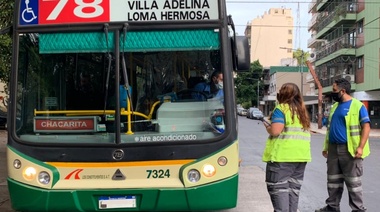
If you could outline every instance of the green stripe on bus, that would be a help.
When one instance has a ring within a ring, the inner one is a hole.
[[[25,185],[8,178],[8,186],[11,196],[13,209],[21,211],[36,211],[40,212],[47,211],[99,211],[98,206],[99,197],[104,196],[136,196],[137,200],[137,208],[131,209],[107,209],[104,211],[182,211],[205,210],[216,210],[236,207],[238,191],[238,175],[234,175],[233,177],[209,184],[193,188],[161,189],[106,189],[102,190],[98,189],[84,190],[47,190]]]

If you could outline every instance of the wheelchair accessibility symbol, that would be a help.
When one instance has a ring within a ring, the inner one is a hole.
[[[29,23],[36,19],[37,19],[37,17],[34,12],[32,8],[30,7],[29,6],[30,1],[29,0],[25,0],[25,8],[22,13],[21,17],[24,22]]]

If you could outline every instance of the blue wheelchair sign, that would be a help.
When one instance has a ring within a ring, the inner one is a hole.
[[[34,24],[38,24],[38,0],[25,0],[20,2],[21,6],[20,4],[19,21],[20,25],[27,25]]]

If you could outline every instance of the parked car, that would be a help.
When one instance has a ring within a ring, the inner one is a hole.
[[[263,113],[258,108],[252,107],[247,111],[247,113],[246,117],[252,119],[260,119],[264,117]]]
[[[260,111],[253,111],[252,114],[252,118],[258,120],[263,118],[264,116],[262,112]]]
[[[243,108],[237,108],[237,114],[241,116],[246,116],[247,112],[247,110]]]
[[[242,116],[246,116],[247,114],[247,110],[245,109],[241,109],[239,115]]]

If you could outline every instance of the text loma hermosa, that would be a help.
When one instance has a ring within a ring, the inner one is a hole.
[[[207,20],[211,19],[207,11],[204,12],[200,11],[170,11],[168,12],[161,12],[158,18],[156,14],[157,13],[146,12],[142,12],[128,13],[128,21],[146,21],[167,20]]]

